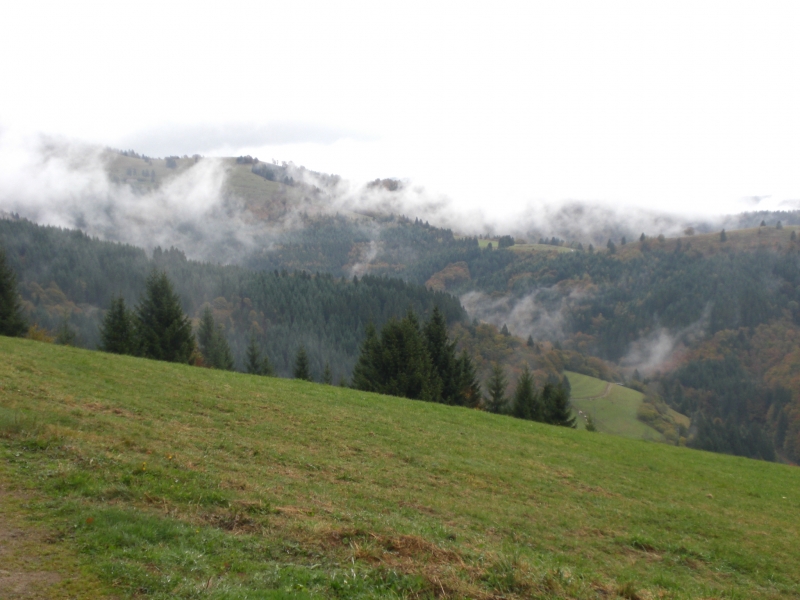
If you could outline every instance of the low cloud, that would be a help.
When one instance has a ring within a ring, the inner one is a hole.
[[[506,296],[494,297],[478,291],[468,292],[459,299],[471,317],[501,327],[505,324],[511,333],[524,338],[531,336],[536,340],[565,340],[570,306],[584,298],[586,293],[575,289],[565,296],[557,288],[541,288],[521,298],[514,298]]]
[[[658,371],[665,371],[671,368],[685,348],[705,335],[708,327],[712,307],[710,303],[705,309],[700,319],[684,328],[671,333],[667,328],[659,327],[631,344],[627,353],[620,362],[620,366],[629,374],[637,370],[644,376],[648,376]]]
[[[109,151],[60,139],[20,137],[5,133],[0,138],[0,209],[18,214],[35,222],[69,228],[77,228],[103,239],[128,243],[147,248],[177,246],[194,258],[217,262],[231,262],[245,250],[250,250],[257,239],[268,244],[270,231],[245,220],[235,198],[225,198],[223,192],[227,174],[224,163],[217,159],[205,159],[166,181],[156,190],[139,193],[126,184],[113,182],[108,176],[106,164],[112,157]]]

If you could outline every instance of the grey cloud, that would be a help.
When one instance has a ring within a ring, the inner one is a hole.
[[[506,325],[511,333],[521,337],[531,336],[535,339],[554,340],[564,339],[569,307],[576,302],[585,297],[585,292],[573,290],[566,296],[555,288],[540,288],[521,298],[514,298],[507,296],[494,297],[478,291],[468,292],[459,299],[471,317],[493,324],[499,327]]]
[[[620,366],[629,373],[638,370],[642,375],[647,376],[668,366],[675,354],[688,345],[702,337],[707,330],[712,307],[709,303],[705,308],[703,314],[700,319],[686,327],[675,332],[671,332],[665,328],[659,327],[631,344],[626,355],[620,362]]]

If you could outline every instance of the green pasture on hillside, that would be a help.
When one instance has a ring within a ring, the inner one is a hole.
[[[610,383],[600,379],[586,375],[570,371],[565,371],[565,374],[568,378],[571,389],[570,395],[572,400],[591,398],[600,396],[604,394]]]
[[[10,578],[57,554],[67,558],[47,564],[62,576],[41,594],[43,598],[101,597],[198,598],[796,598],[800,592],[800,469],[518,420],[467,409],[387,397],[319,384],[214,371],[0,337],[0,493],[17,499],[0,510],[0,539],[12,521],[19,537],[30,531],[46,532],[18,551]]]
[[[570,382],[571,390],[571,402],[580,429],[585,429],[586,420],[584,415],[591,415],[599,432],[631,438],[658,441],[664,441],[664,435],[637,419],[637,411],[642,402],[643,394],[635,390],[584,375],[572,372],[565,372]]]

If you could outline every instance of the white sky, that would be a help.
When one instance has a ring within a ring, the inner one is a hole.
[[[43,132],[154,154],[255,155],[259,158],[285,160],[349,178],[402,177],[447,195],[459,206],[511,213],[532,202],[578,199],[630,204],[671,211],[730,212],[757,207],[800,209],[800,2],[557,1],[547,2],[336,2],[43,2],[5,3],[0,20],[0,126],[10,131]],[[760,204],[743,199],[767,196]]]

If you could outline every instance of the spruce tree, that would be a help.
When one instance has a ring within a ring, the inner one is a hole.
[[[329,362],[326,361],[323,373],[322,382],[328,385],[332,385],[332,374]]]
[[[425,338],[421,330],[415,314],[410,309],[403,321],[391,320],[384,325],[379,338],[373,326],[368,327],[360,356],[354,370],[352,384],[354,388],[407,398],[431,401],[441,401],[441,380],[432,363]]]
[[[381,350],[380,343],[375,326],[370,322],[367,326],[365,333],[365,338],[362,343],[360,353],[352,375],[352,387],[359,390],[377,392],[379,383],[380,375],[379,371],[381,358],[380,359]]]
[[[179,296],[173,291],[172,285],[164,272],[154,271],[147,277],[145,294],[135,311],[135,320],[139,351],[143,357],[159,360],[188,363],[195,349],[195,342],[190,321],[181,308]]]
[[[197,336],[201,353],[207,365],[213,368],[225,370],[233,370],[234,364],[233,358],[227,341],[221,326],[216,325],[210,308],[206,307],[201,318]]]
[[[106,352],[121,354],[135,354],[135,335],[131,313],[127,308],[122,297],[112,298],[110,308],[106,313],[100,329],[101,340],[100,349]]]
[[[433,366],[418,320],[411,309],[402,321],[389,321],[381,331],[379,372],[380,380],[380,393],[402,397],[430,401],[439,401],[441,396],[441,381]]]
[[[518,380],[513,402],[512,415],[518,418],[532,420],[541,421],[543,416],[541,408],[540,399],[534,388],[533,377],[527,365],[526,365]]]
[[[507,386],[507,380],[502,367],[495,362],[492,366],[492,372],[487,384],[487,390],[489,397],[487,407],[488,412],[499,414],[505,412],[507,400],[505,394]]]
[[[246,353],[245,368],[246,372],[250,374],[261,375],[262,363],[262,358],[260,350],[257,343],[255,333],[251,331],[248,342]]]
[[[309,381],[312,381],[310,370],[309,361],[305,347],[301,345],[297,352],[295,359],[293,370],[293,378]]]
[[[27,330],[27,325],[23,316],[16,284],[16,275],[7,263],[4,249],[0,247],[0,335],[15,337],[22,336]]]
[[[449,341],[447,331],[446,321],[441,311],[435,306],[431,316],[424,328],[424,334],[428,352],[433,368],[441,381],[441,401],[446,404],[462,404],[459,392],[459,377],[455,347],[455,343]]]
[[[546,383],[541,393],[542,401],[544,408],[544,421],[553,425],[576,428],[576,418],[572,415],[572,411],[570,406],[568,393],[561,384],[555,386],[551,383]]]
[[[473,408],[476,408],[481,405],[483,399],[475,368],[472,360],[469,354],[464,349],[458,359],[457,364],[458,378],[459,384],[456,404]]]

